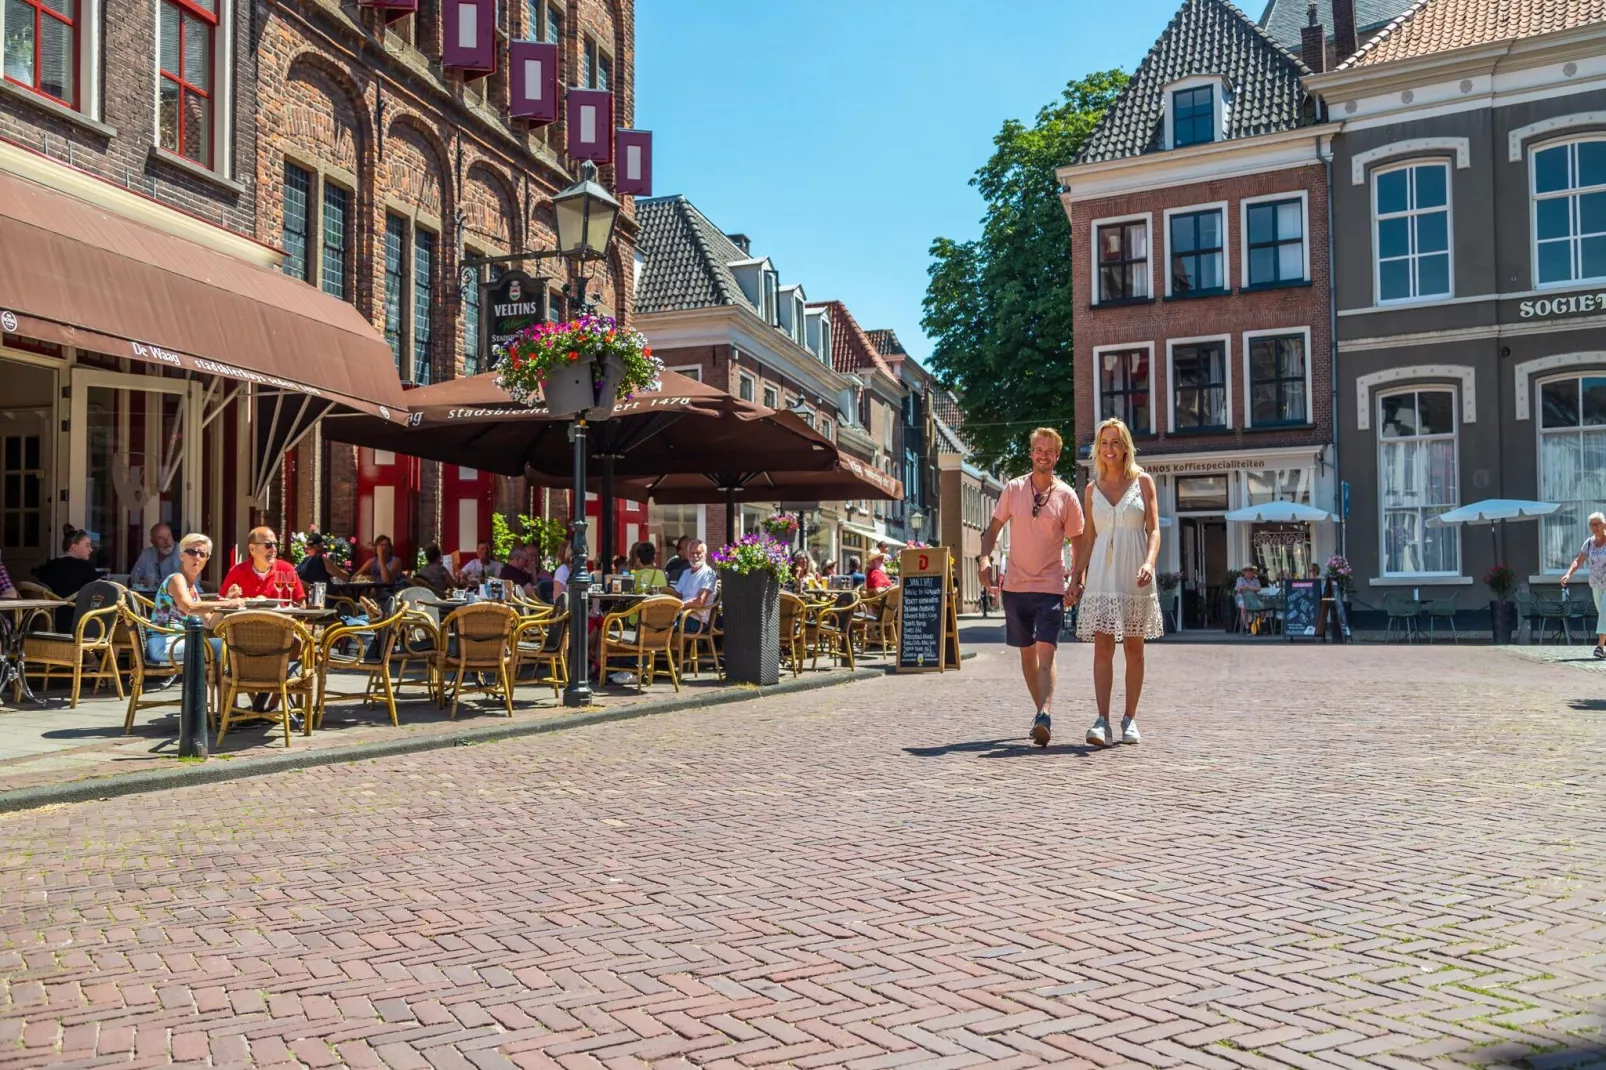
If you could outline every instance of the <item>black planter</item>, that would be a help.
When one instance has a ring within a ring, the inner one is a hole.
[[[768,571],[739,574],[729,570],[721,571],[725,667],[728,682],[773,685],[779,681],[779,580]]]
[[[1493,640],[1494,644],[1508,644],[1512,643],[1517,624],[1516,606],[1511,601],[1490,601],[1490,606]]]

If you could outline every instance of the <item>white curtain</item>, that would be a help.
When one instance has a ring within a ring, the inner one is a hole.
[[[1384,517],[1384,573],[1458,572],[1459,568],[1455,529],[1428,527],[1426,521],[1458,504],[1455,439],[1426,439],[1384,440],[1380,457],[1380,492]]]

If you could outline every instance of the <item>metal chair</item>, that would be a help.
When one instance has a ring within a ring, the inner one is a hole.
[[[534,683],[547,683],[552,687],[555,699],[561,697],[561,691],[569,681],[567,657],[567,644],[569,616],[566,612],[559,615],[546,617],[524,616],[515,628],[513,639],[514,659],[510,674],[513,684],[517,686],[522,668],[528,663],[539,673],[543,666],[548,670],[545,680],[538,676],[531,677]]]
[[[602,621],[599,665],[604,679],[608,672],[634,669],[638,693],[655,680],[659,657],[663,658],[676,692],[680,690],[675,661],[675,641],[683,611],[680,599],[667,596],[648,599],[627,611],[607,614]],[[685,636],[685,642],[695,642],[703,635]],[[631,617],[636,618],[633,634],[628,630]]]
[[[1426,604],[1430,633],[1430,643],[1434,642],[1437,622],[1447,621],[1452,631],[1453,642],[1458,643],[1459,639],[1456,623],[1459,595],[1453,594],[1448,597],[1429,600]]]
[[[433,659],[440,703],[445,704],[446,676],[453,668],[457,671],[452,686],[451,719],[455,718],[466,674],[495,675],[492,683],[470,683],[470,689],[494,695],[500,692],[509,718],[513,717],[511,681],[508,674],[509,647],[519,617],[511,608],[495,602],[477,602],[455,609],[442,621],[440,628],[440,646]]]
[[[1567,609],[1560,597],[1552,597],[1535,593],[1532,597],[1532,612],[1538,628],[1538,642],[1543,644],[1550,627],[1554,623],[1560,632],[1565,642],[1570,644],[1571,640]]]
[[[266,720],[283,726],[286,747],[290,744],[292,698],[301,698],[304,734],[310,735],[318,676],[314,672],[316,644],[307,629],[291,617],[264,611],[248,611],[231,614],[216,627],[224,648],[221,684],[224,694],[217,742],[220,746],[231,724],[243,720]],[[240,694],[278,698],[278,709],[235,709],[235,698]],[[291,662],[299,662],[299,670],[292,674]]]
[[[1598,621],[1592,594],[1587,586],[1583,588],[1584,593],[1581,597],[1575,592],[1565,601],[1569,625],[1576,625],[1583,640],[1592,642],[1598,635],[1596,630]]]
[[[1384,597],[1384,608],[1387,615],[1386,640],[1393,636],[1396,625],[1400,627],[1408,642],[1413,642],[1418,630],[1418,618],[1422,609],[1422,604],[1419,600],[1406,597],[1397,593],[1390,593]]]
[[[1249,626],[1249,633],[1253,635],[1261,634],[1265,620],[1269,611],[1266,603],[1256,591],[1246,589],[1241,592],[1243,610]]]

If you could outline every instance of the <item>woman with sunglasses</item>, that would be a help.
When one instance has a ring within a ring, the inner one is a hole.
[[[180,628],[188,616],[197,616],[207,623],[215,613],[203,608],[198,580],[211,555],[213,542],[205,534],[190,533],[179,542],[180,569],[163,582],[155,594],[151,620],[153,625],[166,628]],[[150,662],[165,664],[170,661],[181,664],[184,656],[184,640],[153,632],[147,637],[146,656]],[[222,644],[219,638],[208,639],[215,657],[221,654]],[[237,601],[212,602],[212,609],[237,606]]]

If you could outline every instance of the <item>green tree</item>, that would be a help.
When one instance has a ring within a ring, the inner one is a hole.
[[[1038,425],[1058,428],[1068,443],[1074,441],[1072,359],[1072,260],[1069,249],[1070,231],[1054,170],[1069,163],[1129,78],[1120,70],[1108,70],[1069,83],[1058,102],[1040,110],[1032,127],[1010,118],[994,140],[994,153],[970,180],[987,202],[981,238],[964,242],[940,237],[933,242],[922,326],[936,340],[930,363],[939,380],[958,395],[964,418],[964,437],[980,463],[1015,475],[1030,468],[1025,434]]]

